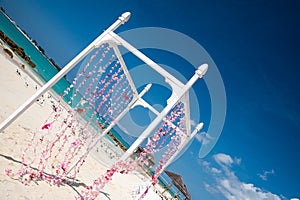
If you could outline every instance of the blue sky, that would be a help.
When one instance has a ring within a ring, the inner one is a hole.
[[[132,15],[130,20],[115,32],[119,32],[141,27],[162,27],[178,31],[192,38],[204,47],[216,64],[220,72],[226,89],[227,103],[226,121],[221,135],[215,147],[206,157],[200,159],[197,154],[204,139],[198,136],[183,156],[169,167],[169,170],[182,174],[193,199],[289,199],[293,197],[300,197],[300,166],[299,159],[300,147],[299,143],[300,139],[300,88],[298,79],[300,58],[300,12],[300,4],[297,0],[277,1],[254,0],[226,1],[119,1],[95,1],[91,0],[83,1],[40,1],[26,0],[16,1],[0,0],[0,4],[14,21],[44,48],[47,55],[55,60],[58,65],[63,66],[67,63],[101,32],[105,29],[124,11],[130,11]],[[165,60],[167,64],[186,76],[191,76],[192,66],[186,70],[181,68],[172,60]],[[209,122],[209,109],[201,107],[204,111],[208,110],[208,114],[203,114],[202,121]],[[160,52],[152,52],[153,57]]]

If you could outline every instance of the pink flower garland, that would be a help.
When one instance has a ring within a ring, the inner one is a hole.
[[[28,145],[25,149],[22,156],[22,166],[16,175],[9,169],[6,170],[7,175],[12,176],[19,176],[19,178],[24,184],[28,184],[32,180],[46,180],[54,184],[60,184],[63,182],[67,182],[65,177],[69,166],[79,153],[83,145],[89,137],[93,135],[83,137],[79,134],[72,136],[78,131],[83,132],[91,121],[93,121],[96,112],[89,118],[87,123],[82,126],[80,120],[74,118],[75,113],[73,110],[69,111],[67,117],[65,117],[61,125],[57,128],[56,134],[51,138],[51,132],[54,131],[57,120],[61,118],[62,110],[60,105],[62,98],[70,92],[72,88],[76,88],[71,99],[72,101],[77,96],[81,88],[88,83],[83,96],[89,103],[93,103],[88,108],[92,108],[93,104],[97,101],[97,98],[103,96],[99,95],[95,96],[96,92],[99,88],[103,88],[102,86],[97,85],[95,91],[92,91],[91,88],[95,82],[104,84],[104,89],[101,90],[106,93],[104,100],[108,101],[115,88],[123,79],[124,74],[120,65],[119,60],[112,64],[116,56],[112,53],[110,58],[107,58],[106,54],[110,52],[111,48],[108,46],[101,46],[90,58],[88,62],[71,84],[63,93],[58,100],[58,105],[53,106],[53,111],[41,128],[41,132],[34,132],[33,136]],[[80,102],[73,108],[83,115],[89,111],[87,109],[79,108]],[[108,70],[112,76],[108,74],[104,79],[106,80],[98,81],[103,73]],[[28,152],[33,152],[34,156],[29,162],[26,162]],[[77,172],[84,161],[84,158],[76,169],[73,178],[75,178]],[[101,51],[103,52],[100,59],[95,64],[95,60]],[[52,175],[47,175],[44,170],[53,170]],[[103,102],[96,111],[98,111],[103,104],[107,107],[108,103]],[[38,150],[41,148],[41,144],[46,144],[44,150]],[[37,169],[32,168],[37,159]],[[61,155],[63,152],[64,154],[63,159],[59,162]],[[92,69],[88,73],[88,68],[93,65]],[[91,78],[93,74],[97,74],[95,78]],[[103,68],[102,62],[107,61]],[[54,147],[57,153],[53,155]],[[73,141],[69,141],[71,137],[74,138]],[[114,110],[119,112],[119,107]],[[123,85],[127,88],[128,83]],[[120,87],[118,85],[118,91],[120,91]],[[40,154],[39,160],[38,158],[38,154]],[[70,100],[68,104],[72,103]],[[108,85],[112,82],[111,86]],[[86,80],[92,80],[89,82]],[[113,113],[108,110],[111,114]]]
[[[176,151],[177,147],[180,143],[180,137],[175,129],[171,128],[171,123],[176,122],[178,126],[184,116],[182,106],[183,108],[183,103],[179,102],[170,113],[166,118],[166,122],[163,123],[163,127],[158,128],[154,135],[149,139],[144,152],[141,152],[139,157],[132,161],[119,161],[116,163],[108,170],[102,175],[95,180],[92,185],[86,188],[87,191],[83,191],[81,196],[77,199],[88,200],[92,200],[96,198],[104,187],[108,183],[112,180],[113,175],[117,172],[123,174],[123,173],[127,174],[136,169],[140,165],[142,166],[148,162],[149,157],[147,157],[148,154],[152,154],[157,151],[158,140],[159,142],[163,138],[170,136],[176,131],[176,135],[171,137],[171,140],[168,146],[168,148],[164,153],[163,157],[160,161],[155,173],[152,177],[152,185],[155,185],[157,183],[157,179],[160,174],[161,169]],[[148,192],[148,188],[142,196],[143,199]],[[165,141],[164,139],[160,146],[162,146]]]

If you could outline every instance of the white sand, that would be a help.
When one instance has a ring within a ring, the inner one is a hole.
[[[78,192],[84,190],[84,185],[90,185],[92,181],[108,169],[108,166],[114,162],[117,157],[110,159],[112,152],[117,155],[121,155],[122,151],[109,142],[98,146],[98,155],[94,152],[92,156],[88,156],[85,163],[81,169],[78,175],[79,184],[73,187],[65,185],[59,187],[48,184],[46,181],[40,181],[37,183],[32,182],[26,186],[18,180],[15,180],[5,174],[5,169],[11,169],[15,172],[20,168],[20,164],[22,152],[30,140],[33,131],[38,129],[49,115],[51,111],[51,99],[45,98],[37,102],[27,111],[0,134],[0,195],[1,199],[58,199],[74,199]],[[38,83],[30,78],[26,72],[26,68],[28,71],[28,66],[25,66],[25,71],[18,66],[21,62],[16,56],[12,59],[7,56],[1,48],[0,51],[0,92],[1,96],[0,123],[26,100],[35,93]],[[136,186],[145,182],[145,176],[136,172],[129,175],[123,175],[117,174],[113,176],[113,181],[106,186],[103,192],[108,193],[108,198],[103,194],[99,195],[97,199],[108,199],[115,200],[132,199],[132,193]],[[17,69],[21,74],[20,76],[17,72]],[[162,191],[162,187],[157,189]]]

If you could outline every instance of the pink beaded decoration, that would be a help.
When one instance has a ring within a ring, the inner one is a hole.
[[[113,175],[118,172],[122,174],[131,172],[136,169],[139,165],[142,166],[147,163],[149,158],[148,154],[152,155],[156,152],[159,151],[166,141],[169,139],[169,142],[167,150],[164,153],[155,171],[155,173],[152,177],[152,185],[155,185],[163,167],[176,151],[181,141],[181,133],[186,130],[179,131],[179,129],[183,128],[182,121],[184,117],[183,103],[179,102],[171,111],[166,117],[164,122],[161,127],[159,127],[152,137],[148,139],[147,145],[137,158],[133,160],[127,161],[119,161],[113,165],[110,169],[96,179],[94,181],[92,185],[87,187],[85,191],[82,192],[80,199],[87,199],[85,200],[95,199],[108,182],[112,180]],[[141,197],[141,199],[145,197],[148,191],[148,188]],[[172,126],[175,125],[175,127]]]
[[[74,170],[69,172],[69,167],[73,163],[86,151],[84,146],[89,147],[92,143],[97,135],[95,133],[103,128],[102,124],[107,125],[111,123],[130,102],[133,97],[133,93],[128,81],[124,73],[123,68],[117,59],[112,48],[108,45],[102,45],[93,51],[82,63],[82,67],[79,72],[70,85],[59,97],[56,104],[52,107],[53,109],[46,121],[42,124],[40,130],[33,132],[31,140],[25,148],[22,155],[22,165],[20,169],[17,173],[13,173],[10,169],[6,169],[6,174],[12,177],[16,177],[25,184],[29,184],[33,180],[45,180],[52,184],[59,185],[63,183],[69,183],[69,178],[74,179],[80,168],[84,162],[84,158],[75,166]],[[72,94],[68,102],[64,103],[63,98]],[[93,133],[87,129],[92,126],[98,130]],[[99,116],[103,120],[98,127]],[[118,172],[125,173],[125,166],[124,169]],[[70,104],[73,104],[71,109]],[[112,171],[107,176],[111,175]]]

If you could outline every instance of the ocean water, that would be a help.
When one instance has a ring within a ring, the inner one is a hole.
[[[46,82],[47,81],[51,79],[58,71],[40,52],[21,32],[1,11],[0,14],[0,29],[19,46],[23,48],[25,53],[26,53],[36,65],[36,69],[32,71],[40,78]],[[63,93],[63,90],[70,85],[68,81],[64,78],[63,78],[59,81],[53,87],[54,91],[58,93],[59,94]]]
[[[58,73],[58,71],[47,59],[31,42],[16,26],[14,23],[9,20],[5,14],[1,10],[0,15],[0,29],[11,39],[19,46],[23,48],[25,52],[36,65],[36,69],[32,69],[33,73],[45,82],[49,81],[54,75]],[[65,89],[70,86],[70,83],[64,78],[61,79],[51,88],[59,95],[63,94]],[[129,147],[128,143],[124,141],[122,137],[114,130],[111,130],[111,132],[125,147]],[[71,95],[64,96],[64,99],[67,103],[70,99]],[[111,140],[111,138],[107,136],[108,139]],[[74,99],[75,102],[79,99]],[[71,92],[68,94],[72,94],[72,90]],[[74,105],[72,102],[71,106]]]

